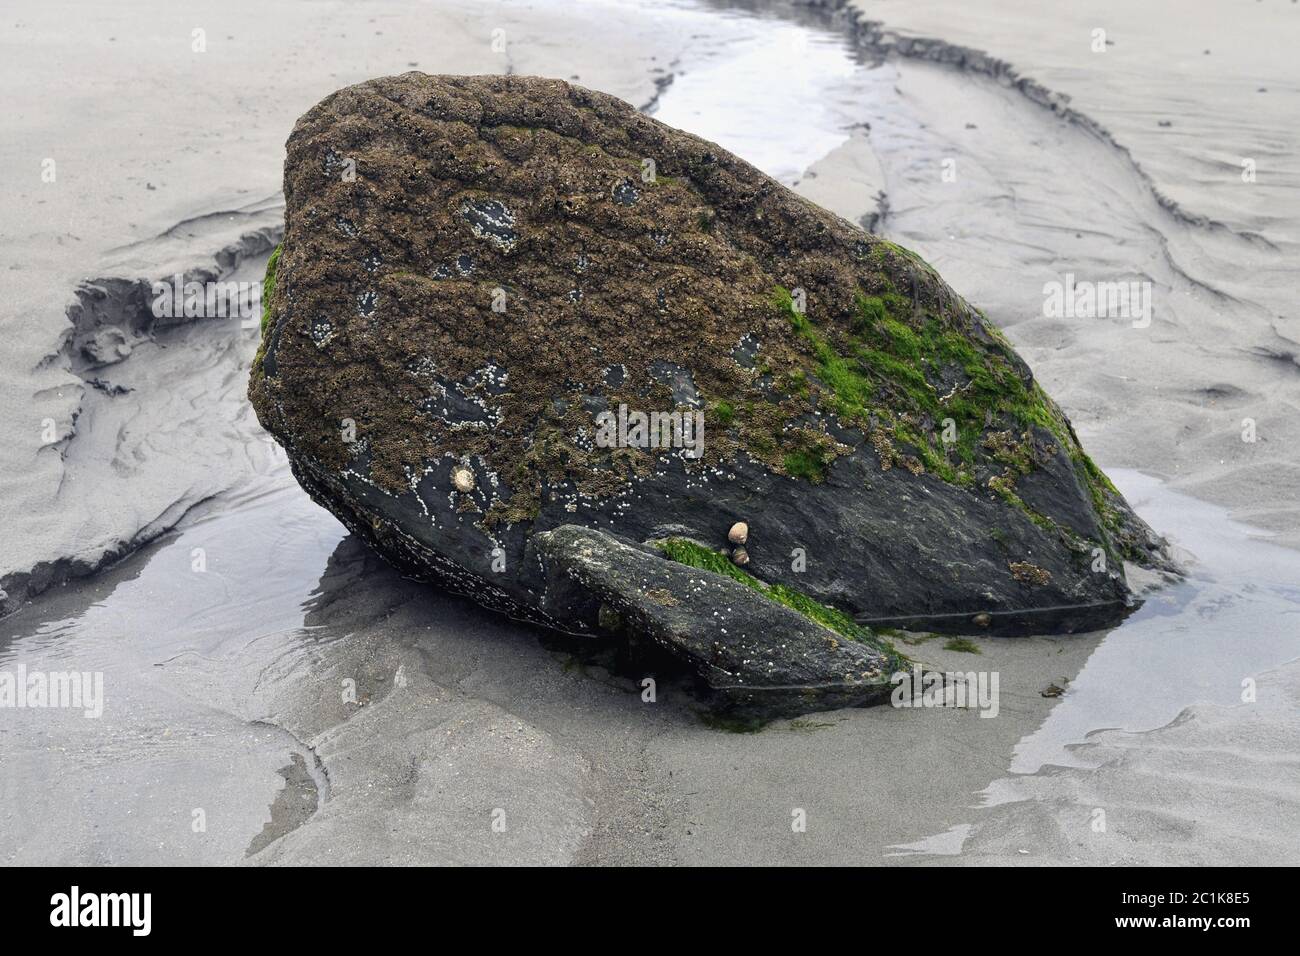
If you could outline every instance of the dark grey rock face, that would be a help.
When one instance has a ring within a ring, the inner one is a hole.
[[[733,523],[748,523],[744,571],[863,623],[981,634],[1068,631],[1112,625],[1132,607],[1122,563],[1165,564],[1162,546],[1081,450],[1070,426],[999,332],[914,255],[838,220],[714,145],[654,122],[620,101],[558,81],[516,77],[435,77],[408,73],[336,92],[300,119],[288,143],[285,244],[270,278],[269,312],[249,391],[262,424],[283,444],[302,486],[402,569],[525,620],[606,640],[652,640],[691,665],[713,694],[748,709],[770,699],[774,711],[878,699],[881,646],[859,627],[860,647],[735,580],[668,562],[644,543],[678,537],[723,550]],[[628,411],[678,416],[656,442],[626,431],[602,442],[602,416]],[[736,601],[724,636],[708,604],[722,595]],[[678,603],[647,600],[648,581]]]
[[[598,633],[605,630],[629,641],[650,641],[672,654],[697,674],[708,698],[736,716],[796,715],[812,710],[879,702],[889,695],[889,678],[899,662],[896,657],[868,643],[850,640],[724,576],[667,560],[651,549],[635,547],[605,532],[569,525],[534,536],[532,543],[543,569],[543,606],[555,616]]]

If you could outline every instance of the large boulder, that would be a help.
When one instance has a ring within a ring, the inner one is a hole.
[[[1132,608],[1123,562],[1164,563],[1162,545],[1085,455],[1069,423],[997,329],[914,254],[839,220],[715,145],[661,124],[611,97],[549,78],[406,75],[360,83],[331,95],[300,119],[287,143],[285,239],[268,272],[263,341],[249,389],[260,422],[283,444],[302,487],[399,567],[517,617],[599,639],[649,639],[687,661],[724,700],[756,698],[738,687],[841,688],[782,708],[876,700],[893,653],[873,629],[884,627],[1004,634],[1103,628]],[[639,414],[658,414],[662,446],[638,428]],[[799,653],[761,654],[786,642]]]

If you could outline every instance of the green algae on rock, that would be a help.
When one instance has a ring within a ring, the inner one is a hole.
[[[521,77],[440,77],[411,72],[339,90],[301,118],[287,144],[285,240],[268,273],[263,343],[249,389],[259,420],[284,446],[302,486],[397,565],[502,610],[559,629],[610,636],[606,628],[551,601],[539,535],[562,527],[591,528],[631,546],[664,539],[726,543],[727,528],[746,520],[745,574],[853,622],[979,634],[1071,630],[1111,625],[1132,607],[1123,561],[1165,565],[1163,547],[1084,453],[1070,424],[998,330],[913,253],[850,226],[713,144],[654,121],[614,98],[556,80]],[[598,415],[624,406],[649,412],[703,413],[706,437],[699,458],[672,447],[605,446],[594,439]]]
[[[660,544],[673,561],[599,530],[565,525],[536,536],[536,549],[545,574],[544,604],[561,608],[569,620],[595,619],[601,630],[633,642],[654,642],[688,664],[697,678],[702,695],[717,710],[744,721],[802,714],[810,710],[882,702],[893,690],[892,676],[909,663],[868,631],[839,614],[777,585],[769,587],[734,569],[724,558],[714,566],[701,546],[675,538]]]
[[[804,595],[782,584],[766,584],[734,566],[727,558],[695,542],[679,538],[670,538],[653,543],[665,556],[679,563],[733,579],[756,591],[772,601],[786,607],[847,638],[871,646],[895,658],[893,664],[900,667],[908,663],[888,642],[839,611],[816,602]]]
[[[271,315],[270,304],[276,285],[276,272],[283,245],[281,244],[273,250],[268,260],[262,286],[262,309],[260,327],[262,336],[265,336]]]

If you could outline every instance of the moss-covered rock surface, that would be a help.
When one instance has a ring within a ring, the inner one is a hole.
[[[413,73],[363,83],[333,94],[301,118],[287,144],[285,241],[268,270],[264,339],[249,389],[260,420],[285,447],[303,487],[400,566],[514,614],[573,631],[589,626],[546,599],[545,566],[531,539],[563,525],[596,528],[632,545],[665,538],[727,545],[727,528],[747,521],[744,573],[779,593],[795,594],[867,632],[873,623],[962,632],[1066,631],[1115,623],[1131,606],[1123,562],[1163,563],[1162,547],[1082,450],[1068,421],[996,328],[913,253],[847,225],[716,146],[647,118],[619,100],[559,81],[520,77],[436,77]],[[599,442],[598,415],[620,409],[704,416],[701,451]]]

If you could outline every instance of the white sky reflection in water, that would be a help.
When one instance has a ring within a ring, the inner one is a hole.
[[[662,96],[654,118],[715,142],[788,185],[799,177],[806,168],[847,140],[848,118],[837,115],[831,106],[830,88],[854,75],[856,69],[843,44],[796,25],[775,26],[754,21],[751,28],[762,27],[762,31],[728,45],[727,56],[675,79]]]
[[[649,114],[660,121],[716,143],[787,185],[798,179],[807,168],[847,140],[849,127],[861,120],[863,98],[852,93],[867,88],[845,37],[766,15],[672,3],[648,3],[625,0],[600,0],[592,5],[592,16],[619,16],[608,8],[622,9],[629,17],[650,15],[670,25],[684,43],[679,59],[690,64],[684,72],[670,64],[661,64],[674,77]]]
[[[1136,613],[1104,637],[1041,726],[1017,744],[1010,769],[1013,773],[1034,773],[1044,765],[1085,766],[1065,748],[1097,729],[1151,730],[1169,723],[1187,706],[1201,701],[1232,705],[1241,701],[1242,681],[1300,656],[1300,553],[1261,541],[1255,529],[1229,519],[1224,509],[1168,490],[1157,479],[1124,469],[1110,469],[1109,474],[1137,511],[1171,542],[1188,569],[1187,581],[1157,590]]]

